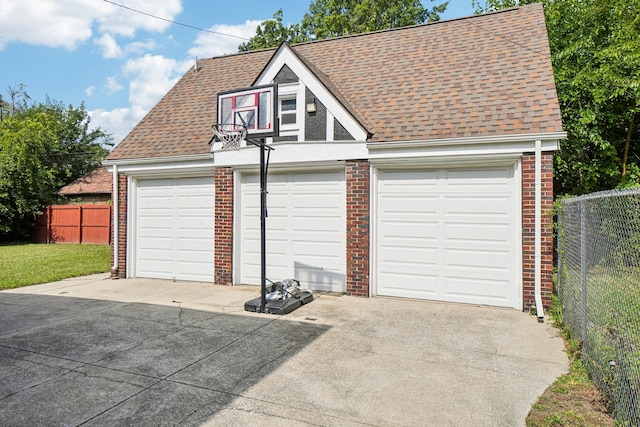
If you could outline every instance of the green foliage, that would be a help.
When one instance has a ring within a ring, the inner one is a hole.
[[[555,78],[564,126],[568,136],[561,144],[561,149],[555,157],[556,194],[577,194],[640,184],[640,130],[638,126],[640,107],[640,0],[543,0]],[[531,0],[488,0],[482,5],[480,1],[472,0],[477,12],[486,12],[535,2]]]
[[[72,277],[81,276],[109,271],[111,251],[110,245],[66,244],[24,244],[22,245],[0,245],[0,263],[3,267],[3,273],[0,277],[0,289],[8,289],[61,280]]]
[[[282,23],[282,9],[278,10],[270,20],[265,21],[257,28],[255,36],[239,47],[240,52],[278,46],[283,42],[294,43],[346,35],[363,33],[435,21],[440,19],[440,14],[446,9],[448,2],[426,9],[420,0],[313,0],[310,5],[300,24],[292,24],[286,27]]]
[[[272,19],[264,21],[260,24],[256,30],[256,34],[246,43],[242,43],[239,47],[239,51],[250,51],[277,46],[284,42],[292,43],[301,42],[308,40],[302,34],[299,24],[295,24],[285,27],[282,22],[283,18],[283,14],[282,9],[278,9],[274,14]]]
[[[440,19],[439,14],[445,11],[448,2],[426,10],[420,0],[317,0],[310,4],[309,11],[303,18],[301,28],[309,39],[321,39],[352,34],[357,34],[435,21]]]
[[[28,105],[26,101],[27,97],[22,97],[23,101],[14,104],[9,114],[3,113],[3,119],[0,123],[0,240],[15,240],[24,238],[28,233],[34,215],[39,214],[43,208],[56,199],[56,193],[60,188],[99,166],[102,159],[108,154],[108,149],[103,145],[110,145],[110,138],[102,129],[89,129],[90,118],[83,105],[78,108],[64,106],[48,99],[43,103]]]
[[[471,0],[472,6],[477,14],[487,13],[508,8],[520,6],[529,4],[539,2],[538,0],[486,0],[484,3],[480,0]]]

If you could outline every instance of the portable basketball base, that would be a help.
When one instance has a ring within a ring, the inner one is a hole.
[[[239,150],[241,139],[246,138],[246,142],[260,148],[260,210],[261,232],[261,296],[245,302],[245,311],[276,314],[287,314],[314,299],[310,291],[303,291],[294,295],[285,295],[283,299],[267,301],[266,254],[267,183],[267,178],[270,153],[274,148],[266,144],[265,137],[278,136],[277,99],[277,85],[266,85],[219,93],[218,98],[218,123],[213,126],[215,135],[223,142],[223,149]]]

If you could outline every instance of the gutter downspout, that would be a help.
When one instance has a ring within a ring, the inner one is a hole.
[[[118,178],[118,166],[114,164],[112,168],[113,178],[112,189],[113,195],[112,199],[113,221],[113,251],[114,263],[111,269],[112,277],[116,278],[118,277],[117,272],[119,265],[118,261],[119,257],[118,249],[119,247],[119,225],[118,221],[119,217],[119,201],[118,197],[119,193]]]
[[[537,317],[539,323],[544,323],[544,308],[542,303],[541,290],[541,234],[542,230],[541,217],[541,192],[542,188],[541,177],[541,140],[535,140],[535,195],[534,208],[535,212],[534,249],[534,257],[535,261],[534,272],[534,291]]]

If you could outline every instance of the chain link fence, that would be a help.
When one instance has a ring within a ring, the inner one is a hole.
[[[593,380],[611,400],[616,418],[620,425],[640,426],[640,188],[626,190],[601,192],[564,200],[558,218],[558,292],[565,323],[582,345],[582,359]]]

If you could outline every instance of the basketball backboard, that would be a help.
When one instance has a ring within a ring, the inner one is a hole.
[[[278,121],[276,116],[277,106],[277,89],[276,85],[264,85],[229,91],[219,93],[217,98],[218,124],[233,126],[234,125],[242,125],[246,127],[247,135],[262,138],[270,137],[278,135]]]

